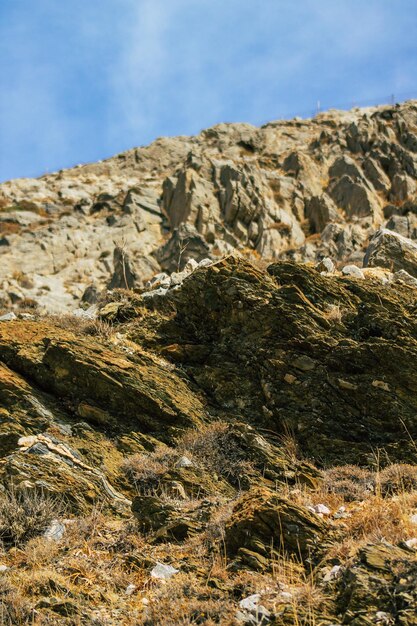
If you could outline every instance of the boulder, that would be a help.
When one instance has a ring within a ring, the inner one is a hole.
[[[234,507],[231,517],[226,525],[225,536],[226,549],[229,558],[237,559],[240,564],[251,569],[265,569],[270,568],[273,560],[293,556],[296,560],[300,559],[306,565],[313,563],[328,540],[330,535],[330,527],[323,519],[306,508],[295,504],[271,490],[256,488],[251,490],[240,498]]]
[[[329,186],[327,191],[339,208],[345,211],[348,218],[357,217],[365,217],[369,216],[375,220],[380,218],[381,210],[377,197],[373,195],[363,182],[359,182],[353,179],[349,175],[344,175]]]
[[[330,222],[334,222],[341,219],[336,207],[330,197],[326,194],[322,194],[321,196],[314,196],[306,202],[305,209],[305,216],[309,219],[311,232],[316,233],[322,232],[326,225]]]
[[[364,263],[364,267],[381,267],[386,268],[393,272],[404,270],[414,277],[417,277],[417,243],[409,239],[394,231],[386,229],[381,229],[375,233],[370,242],[365,254]]]
[[[155,252],[155,257],[162,269],[169,273],[181,271],[184,269],[190,259],[194,259],[198,262],[210,256],[210,246],[194,227],[188,224],[182,224],[175,229],[168,241]]]
[[[417,557],[415,551],[398,547],[386,542],[382,543],[368,544],[362,548],[354,561],[346,570],[337,585],[339,592],[337,600],[337,606],[342,618],[342,624],[355,624],[366,626],[374,624],[398,624],[412,626],[417,623],[417,593],[415,583],[417,572]]]

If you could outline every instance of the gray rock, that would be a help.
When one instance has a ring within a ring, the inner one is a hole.
[[[414,180],[409,176],[405,174],[396,174],[393,179],[392,182],[391,190],[389,195],[389,199],[394,202],[402,202],[406,200],[415,193],[416,189],[416,184]]]
[[[340,221],[341,218],[333,201],[326,193],[319,196],[314,196],[306,201],[305,208],[305,214],[310,223],[310,228],[313,233],[321,233],[325,227],[329,222]]]
[[[162,563],[157,563],[153,568],[150,573],[152,578],[163,580],[168,580],[174,576],[175,574],[179,573],[179,570],[169,565],[166,565]]]
[[[65,526],[58,520],[53,520],[49,526],[45,531],[43,535],[45,538],[54,541],[60,541],[64,535],[65,531]]]
[[[316,270],[322,273],[333,273],[335,270],[335,266],[332,260],[328,257],[324,257],[316,266]]]
[[[364,172],[374,187],[377,191],[381,191],[387,193],[389,190],[391,185],[390,180],[378,163],[375,159],[370,157],[365,160],[363,166]]]
[[[146,283],[146,287],[153,289],[158,288],[162,288],[166,289],[170,287],[171,283],[171,278],[166,272],[162,272],[157,274],[151,279]]]
[[[350,276],[361,279],[362,279],[366,278],[362,270],[355,265],[351,264],[343,267],[341,271],[343,275]]]
[[[209,256],[210,247],[201,234],[192,226],[188,224],[181,224],[181,226],[175,229],[169,240],[155,252],[155,257],[162,269],[170,273],[180,271],[184,269],[189,259],[194,258],[197,262]]]
[[[187,262],[185,266],[185,270],[187,273],[191,273],[192,272],[199,267],[199,263],[195,260],[196,259],[190,258]]]
[[[336,159],[336,160],[329,169],[329,178],[340,178],[346,175],[350,177],[351,179],[359,181],[363,181],[364,179],[363,173],[357,164],[351,157],[345,155]]]
[[[271,614],[263,605],[259,604],[261,598],[260,594],[253,594],[240,601],[239,605],[240,611],[236,614],[236,618],[243,623],[253,626],[260,626],[269,623]]]
[[[133,266],[129,253],[123,248],[117,245],[114,250],[113,260],[114,266],[114,272],[108,286],[110,290],[118,288],[130,289],[139,284],[139,277]]]
[[[10,312],[0,316],[0,322],[2,322],[13,321],[17,319],[17,317],[14,312]]]
[[[362,183],[352,179],[350,176],[345,175],[329,186],[328,191],[337,206],[344,210],[349,218],[355,217],[364,217],[369,216],[373,218],[379,217],[381,212],[381,208],[378,201],[377,196],[372,194],[368,188]]]
[[[393,281],[395,282],[399,282],[404,283],[410,286],[410,287],[417,288],[417,278],[415,278],[409,274],[409,273],[404,270],[400,270],[396,272],[395,272],[393,276]]]
[[[364,263],[364,267],[381,267],[386,268],[395,273],[400,270],[404,270],[417,279],[417,243],[393,231],[385,229],[381,229],[375,233],[370,242],[365,254]]]
[[[193,465],[192,461],[187,457],[182,455],[176,464],[176,467],[181,468],[183,468],[192,467]]]
[[[397,215],[392,215],[385,225],[386,229],[392,230],[400,234],[405,237],[410,237],[410,222],[407,216]]]

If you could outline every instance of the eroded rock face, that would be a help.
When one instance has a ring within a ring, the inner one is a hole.
[[[410,237],[415,239],[416,187],[416,155],[415,151],[416,105],[411,101],[401,105],[343,112],[329,111],[313,119],[272,122],[260,128],[244,124],[221,124],[193,137],[160,139],[145,148],[134,149],[105,161],[47,175],[36,180],[22,179],[0,184],[0,298],[3,307],[23,307],[29,301],[48,312],[76,309],[88,284],[94,284],[99,292],[105,287],[141,288],[160,270],[175,272],[189,259],[216,258],[237,249],[249,257],[262,257],[269,261],[281,258],[318,262],[324,255],[344,263],[362,261],[367,238],[390,219],[389,227],[403,234],[405,226],[396,217],[408,219]]]
[[[251,569],[265,569],[271,567],[271,562],[287,555],[292,555],[311,565],[321,549],[323,550],[326,537],[329,538],[330,529],[327,523],[304,507],[298,506],[292,503],[287,499],[268,490],[254,489],[243,496],[236,504],[226,528],[225,538],[228,554],[233,557]]]
[[[364,626],[374,624],[377,619],[382,623],[402,624],[411,625],[416,624],[417,606],[417,597],[414,583],[417,571],[417,561],[416,554],[409,550],[387,543],[368,544],[360,551],[356,560],[347,570],[340,583],[340,594],[338,600],[338,609],[342,612],[344,624],[359,624]]]
[[[166,300],[176,308],[176,315],[165,328],[163,353],[183,366],[224,415],[231,412],[254,424],[261,424],[278,432],[293,431],[310,457],[336,462],[342,457],[346,461],[368,463],[373,447],[385,447],[393,457],[413,454],[402,422],[416,435],[414,361],[417,352],[414,289],[399,283],[383,285],[378,278],[323,276],[315,269],[288,263],[272,264],[265,273],[241,259],[229,257],[208,267],[196,270],[177,290],[167,293]]]

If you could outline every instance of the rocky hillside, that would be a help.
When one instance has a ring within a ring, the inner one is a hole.
[[[260,129],[244,125],[221,125],[194,138],[164,139],[103,162],[31,180],[12,181],[1,186],[0,257],[0,624],[7,626],[216,626],[417,626],[417,243],[415,191],[417,156],[417,106],[411,102],[394,107],[327,113],[312,120],[271,123]]]
[[[416,236],[417,104],[412,101],[401,105],[343,112],[329,111],[309,120],[278,121],[258,128],[245,124],[222,124],[202,132],[199,136],[159,139],[148,147],[132,150],[102,162],[62,171],[35,179],[21,179],[0,184],[0,294],[3,307],[33,305],[50,312],[76,309],[82,297],[91,304],[104,288],[141,288],[155,273],[181,271],[188,259],[218,258],[237,249],[250,258],[318,261],[327,255],[337,262],[362,265],[367,240],[382,225],[404,236]]]
[[[412,276],[402,269],[403,280],[394,280],[389,269],[366,269],[361,276],[345,275],[290,262],[274,263],[264,270],[235,255],[196,268],[178,284],[140,294],[120,288],[107,293],[94,320],[71,315],[31,317],[0,322],[0,527],[1,551],[0,610],[4,624],[52,624],[73,626],[215,624],[332,625],[416,624],[417,519],[416,386],[417,329],[416,290]]]

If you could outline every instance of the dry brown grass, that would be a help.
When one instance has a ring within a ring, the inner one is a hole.
[[[5,546],[20,546],[26,542],[31,538],[41,534],[44,532],[53,519],[62,515],[63,507],[57,500],[36,491],[18,491],[11,489],[0,494],[0,539]]]
[[[176,576],[164,585],[155,587],[147,605],[145,614],[138,624],[144,626],[187,626],[193,624],[203,624],[207,626],[213,626],[218,623],[227,626],[233,626],[237,624],[235,618],[236,610],[236,603],[219,590],[208,587],[202,582],[194,581],[189,575],[184,573]]]
[[[169,471],[173,469],[180,456],[178,452],[169,448],[162,448],[148,454],[135,454],[125,459],[120,468],[122,472],[134,485],[139,494],[146,495],[153,495],[160,492],[162,479]]]
[[[24,596],[20,590],[3,577],[0,580],[0,624],[3,626],[20,626],[37,623],[34,619],[34,613],[28,598]]]
[[[21,226],[18,224],[14,222],[1,222],[0,225],[0,236],[5,236],[9,235],[18,234],[21,230]]]
[[[247,459],[247,454],[241,447],[237,438],[229,424],[218,421],[203,426],[195,430],[189,430],[178,440],[177,445],[182,454],[191,455],[194,460],[210,472],[220,475],[233,485],[240,488],[246,475],[253,471],[253,464]]]
[[[106,341],[111,340],[116,331],[115,327],[111,324],[103,320],[95,319],[87,319],[67,313],[66,314],[54,315],[48,315],[43,318],[58,327],[68,331],[89,336],[94,336]]]
[[[31,278],[27,276],[28,275],[21,271],[16,271],[12,273],[12,278],[18,282],[21,287],[28,289],[32,289],[34,286],[34,284]]]
[[[327,309],[324,313],[324,316],[329,322],[342,323],[345,315],[347,311],[338,305],[328,305]]]

